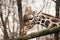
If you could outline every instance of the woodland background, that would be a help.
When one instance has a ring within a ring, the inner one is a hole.
[[[21,0],[21,8],[20,8],[20,11],[22,12],[19,14],[19,11],[18,10],[19,8],[18,8],[18,1],[17,0],[0,0],[0,40],[8,40],[8,39],[13,39],[17,37],[20,36],[20,30],[21,30],[21,27],[20,27],[22,25],[20,20],[21,18],[20,17],[22,16],[23,18],[27,11],[28,12],[29,10],[31,10],[30,12],[34,11],[35,13],[38,13],[39,11],[41,11],[41,13],[47,13],[47,14],[50,14],[50,15],[55,16],[56,15],[56,3],[53,0]],[[37,30],[36,26],[29,30],[29,31],[27,31],[27,34],[29,34],[36,31],[41,31],[41,29],[38,28]],[[38,38],[36,39],[36,38],[35,39],[31,39],[31,40],[38,40]],[[46,29],[46,28],[43,28],[43,29]],[[28,11],[25,10],[27,9]],[[21,14],[21,13],[23,13]],[[31,30],[33,30],[31,31]],[[40,27],[41,28],[41,27]],[[38,29],[39,29],[39,30]],[[42,39],[43,40],[43,39]]]

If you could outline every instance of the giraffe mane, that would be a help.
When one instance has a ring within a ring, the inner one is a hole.
[[[56,17],[53,16],[45,13],[41,13],[46,16],[51,17],[58,19],[60,19],[60,18]]]

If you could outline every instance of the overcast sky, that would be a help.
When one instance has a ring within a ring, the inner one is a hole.
[[[51,15],[55,16],[55,12],[56,14],[55,9],[55,2],[54,2],[51,0],[24,0],[22,1],[23,11],[25,8],[24,7],[28,6],[26,5],[31,6],[32,10],[35,11],[39,12],[43,7],[45,5],[43,12]],[[26,3],[26,1],[27,1],[27,2]]]

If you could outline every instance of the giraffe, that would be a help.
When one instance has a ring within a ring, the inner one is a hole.
[[[55,17],[45,13],[41,13],[41,14],[36,15],[38,14],[33,15],[35,14],[31,15],[33,14],[28,15],[24,15],[27,16],[29,19],[28,20],[25,28],[28,30],[32,28],[35,24],[39,24],[47,28],[51,28],[57,26],[59,26],[60,24],[60,18]],[[28,24],[28,25],[27,26],[27,24]],[[27,33],[27,32],[26,31],[26,33]]]
[[[57,26],[59,26],[60,24],[60,18],[55,17],[45,13],[42,13],[38,12],[40,13],[35,13],[35,11],[32,11],[31,6],[27,6],[29,7],[26,7],[25,14],[23,17],[24,23],[24,27],[22,29],[21,33],[24,35],[26,35],[27,31],[33,27],[34,27],[35,24],[38,24],[43,26],[47,28],[51,28]]]

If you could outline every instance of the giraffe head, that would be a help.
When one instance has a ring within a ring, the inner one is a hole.
[[[25,14],[23,15],[24,25],[24,26],[21,31],[22,34],[20,35],[26,35],[27,31],[28,30],[32,28],[33,22],[32,24],[33,15],[35,12],[36,11],[32,11],[31,7],[30,6],[26,7],[25,12]]]
[[[26,26],[30,26],[33,18],[33,13],[34,15],[35,11],[32,11],[31,6],[27,6],[25,9],[24,21],[24,23]]]

